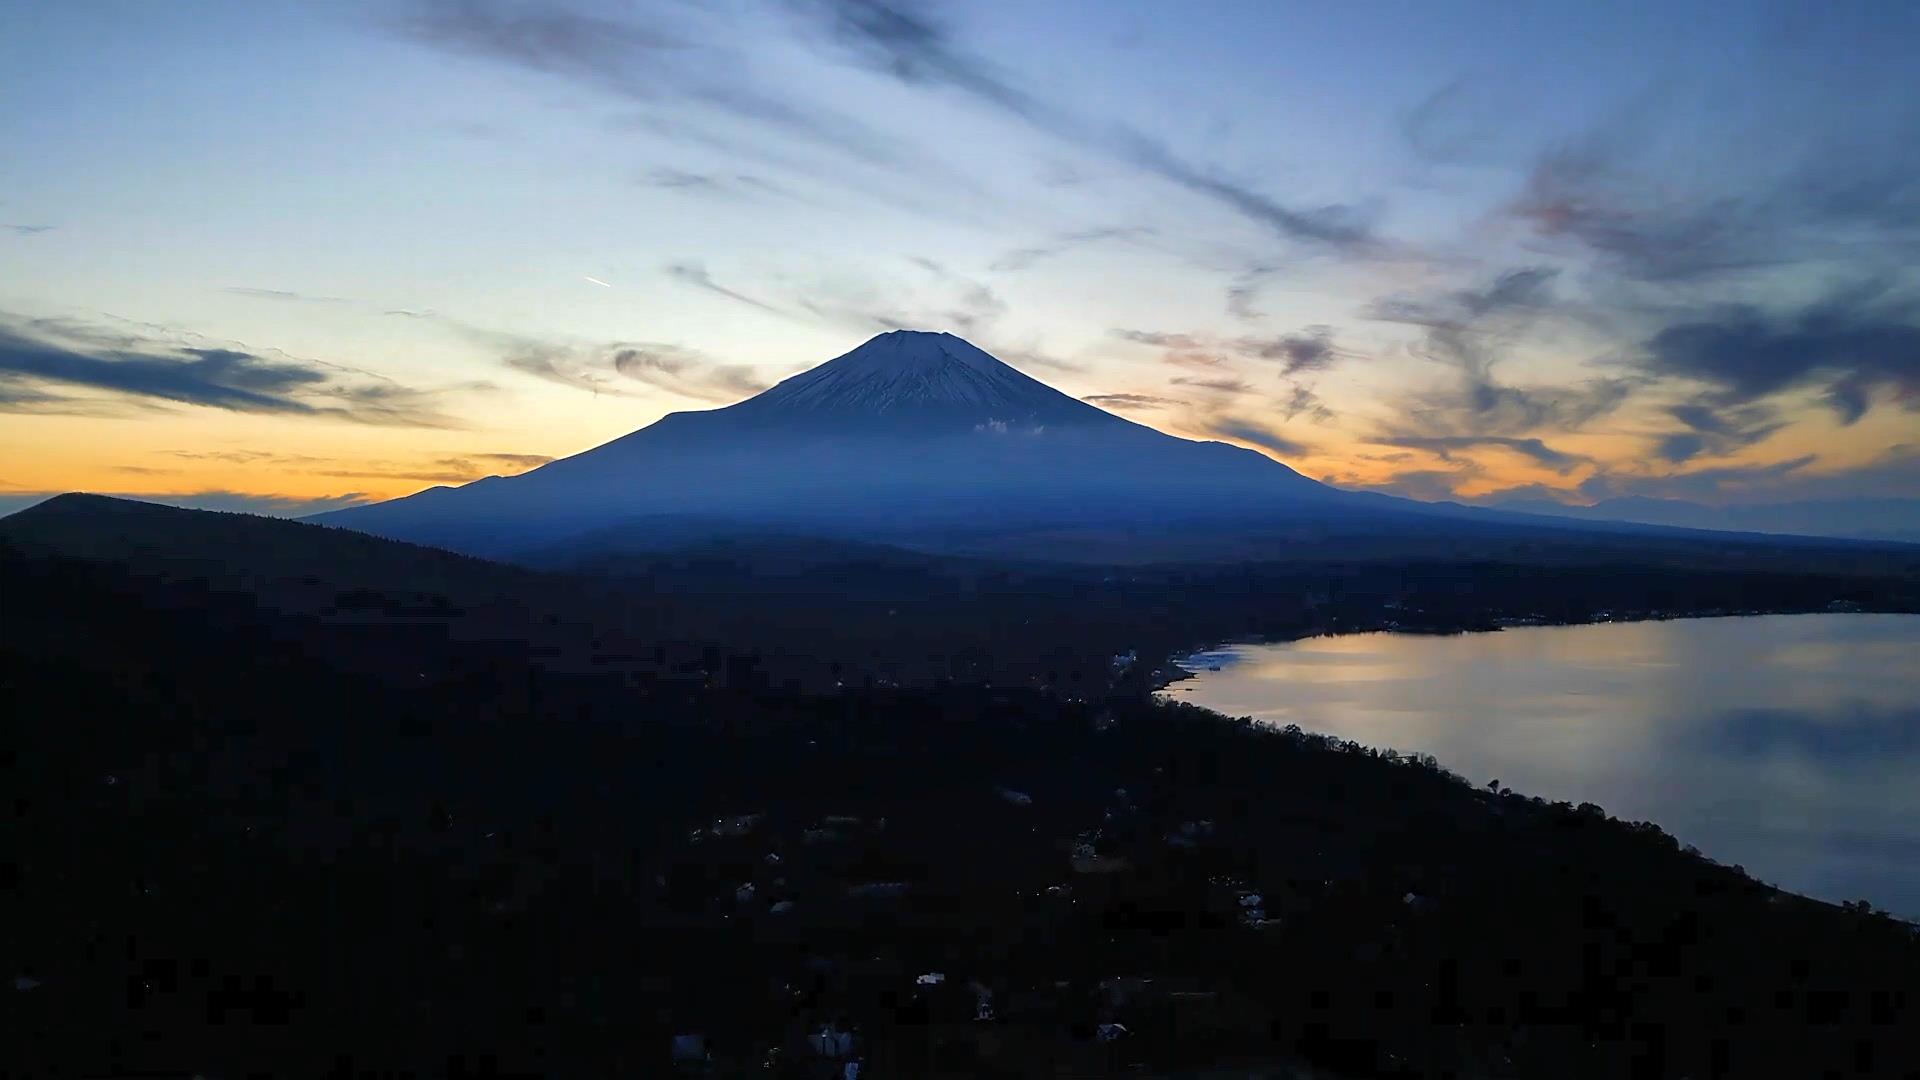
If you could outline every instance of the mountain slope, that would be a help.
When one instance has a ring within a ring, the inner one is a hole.
[[[709,411],[676,413],[622,438],[512,478],[491,477],[457,488],[437,488],[391,502],[318,515],[313,521],[479,553],[509,554],[648,515],[700,515],[852,534],[958,524],[1160,520],[1350,500],[1257,452],[1224,444],[1180,439],[1112,415],[1033,380],[952,335],[897,331],[735,405]]]
[[[1759,533],[1920,543],[1920,500],[1897,498],[1842,498],[1726,506],[1714,506],[1682,500],[1642,497],[1604,499],[1590,506],[1570,505],[1543,499],[1518,499],[1489,504],[1504,510],[1598,522],[1621,522],[1696,529],[1735,529]]]

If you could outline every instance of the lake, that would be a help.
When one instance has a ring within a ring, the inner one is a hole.
[[[1166,691],[1173,698],[1279,726],[1292,724],[1377,747],[1427,753],[1478,786],[1494,779],[1528,796],[1599,804],[1615,817],[1650,821],[1709,856],[1786,889],[1833,901],[1864,899],[1904,917],[1920,917],[1920,616],[1840,614],[1743,617],[1525,628],[1445,637],[1374,633],[1221,648],[1182,662],[1199,676]]]

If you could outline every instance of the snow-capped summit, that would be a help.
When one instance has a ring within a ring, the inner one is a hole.
[[[879,335],[846,354],[794,376],[730,410],[767,421],[813,418],[835,424],[906,422],[944,427],[996,424],[1028,426],[1051,423],[1096,423],[1118,419],[1098,409],[1076,400],[1028,376],[953,334],[900,330]]]

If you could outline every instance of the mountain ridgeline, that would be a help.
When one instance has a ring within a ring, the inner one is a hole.
[[[1368,506],[1374,501],[1329,489],[1256,452],[1222,443],[1181,439],[1124,419],[1053,390],[953,335],[896,330],[731,407],[673,414],[629,435],[516,477],[489,477],[458,488],[436,488],[402,499],[318,515],[316,522],[478,553],[504,556],[643,517],[690,515],[827,533],[866,535],[962,525],[1013,528],[1069,522],[1124,523]]]

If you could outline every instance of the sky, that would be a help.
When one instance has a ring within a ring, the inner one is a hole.
[[[1669,4],[1000,2],[916,6],[901,0],[666,0],[606,4],[461,0],[49,4],[0,0],[0,512],[66,489],[121,493],[223,509],[299,514],[532,468],[684,410],[724,406],[896,327],[952,331],[1058,389],[1167,432],[1252,446],[1327,482],[1436,500],[1680,498],[1719,505],[1836,497],[1920,498],[1920,5]]]

